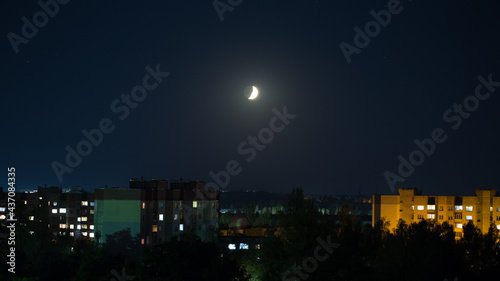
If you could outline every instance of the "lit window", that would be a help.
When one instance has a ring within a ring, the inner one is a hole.
[[[82,222],[86,222],[87,221],[87,217],[82,217],[81,220]]]
[[[463,227],[461,223],[457,223],[459,224],[456,224],[456,228],[461,229],[463,228],[461,227]]]
[[[6,218],[6,216],[4,215],[0,215],[0,220],[5,220]]]
[[[471,206],[466,206],[466,211],[473,211],[473,207]]]
[[[435,210],[435,205],[427,205],[427,210]]]
[[[183,224],[180,224],[179,229],[181,231],[185,230],[184,229]]]
[[[64,229],[66,228],[66,224],[61,224],[60,223],[59,228]]]
[[[427,214],[427,219],[435,219],[435,214]]]
[[[456,205],[455,208],[456,211],[460,211],[463,210],[463,206],[459,205]]]
[[[145,209],[145,202],[143,202],[142,205],[142,209]]]
[[[0,207],[0,212],[5,212],[6,208],[4,207]]]
[[[89,237],[92,238],[94,238],[94,233],[89,233]]]
[[[94,210],[92,208],[89,213],[92,214],[94,214]]]
[[[80,230],[81,229],[81,225],[77,225],[77,230]]]
[[[74,232],[70,232],[70,236],[74,236]]]
[[[39,197],[39,200],[42,200],[42,197]]]
[[[94,230],[94,225],[90,225],[90,230]]]
[[[66,212],[66,208],[60,208],[59,211],[61,214],[65,214]]]
[[[84,236],[87,236],[89,234],[86,232],[82,232],[83,237]]]
[[[48,206],[50,206],[50,203],[52,202],[48,201],[47,204],[48,202]]]
[[[88,206],[88,201],[81,201],[81,205],[84,206]]]
[[[499,229],[500,231],[500,225],[497,225],[497,229]]]
[[[157,225],[153,225],[152,228],[152,232],[157,232],[158,230],[158,229]]]
[[[70,224],[70,229],[74,229],[74,224]]]
[[[52,209],[52,214],[57,214],[58,212],[58,210],[56,209]]]
[[[424,210],[424,206],[422,205],[418,205],[417,208],[417,210]]]
[[[29,216],[29,220],[32,221],[34,220],[34,216]]]
[[[80,222],[81,222],[81,217],[77,217],[77,221]]]
[[[197,201],[193,201],[193,208],[197,208]]]
[[[473,220],[472,216],[466,216],[466,220]]]
[[[496,210],[498,212],[500,212],[500,207],[497,207]]]
[[[24,204],[27,205],[27,201],[25,199]]]
[[[82,229],[87,229],[87,225],[85,224],[83,224],[82,227]]]
[[[163,221],[164,217],[164,215],[163,214],[159,214],[159,221]]]
[[[53,206],[57,206],[58,204],[58,202],[53,202]]]
[[[412,205],[411,208],[412,211],[414,211],[414,205]]]
[[[260,244],[256,244],[255,247],[255,249],[260,250],[261,249],[261,245]]]
[[[94,206],[95,203],[94,202],[90,202],[90,206]]]
[[[239,245],[239,249],[245,249],[245,250],[249,249],[249,248],[248,244],[244,243],[240,243]]]
[[[141,242],[141,244],[144,245],[144,239],[142,237]]]
[[[237,249],[236,248],[236,245],[234,244],[229,244],[228,247],[228,249],[233,250]]]
[[[493,207],[490,207],[490,212],[494,211],[493,210]]]
[[[174,220],[177,220],[178,218],[178,214],[174,214]]]

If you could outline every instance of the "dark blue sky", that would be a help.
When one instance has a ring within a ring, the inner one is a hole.
[[[407,159],[416,146],[413,140],[430,138],[434,128],[442,128],[447,137],[399,186],[420,188],[428,194],[471,194],[478,187],[500,188],[499,157],[500,86],[487,98],[480,101],[456,130],[451,129],[458,121],[445,121],[442,114],[475,93],[479,75],[500,82],[499,4],[495,1],[401,1],[402,12],[391,15],[391,21],[348,63],[338,45],[343,42],[354,46],[355,26],[363,29],[373,18],[369,11],[387,9],[387,1],[278,1],[245,0],[225,13],[222,22],[211,1],[121,1],[117,4],[98,1],[71,1],[59,8],[26,44],[20,43],[16,54],[9,39],[10,31],[22,37],[23,16],[33,23],[33,15],[42,9],[36,2],[7,0],[0,3],[1,32],[1,88],[0,119],[2,131],[0,167],[16,166],[17,188],[22,189],[42,185],[81,186],[87,189],[103,186],[127,186],[130,177],[210,180],[209,172],[223,170],[230,159],[237,161],[242,169],[240,174],[231,177],[228,189],[248,188],[287,193],[298,185],[310,193],[391,193],[383,172],[398,174],[399,154]],[[109,118],[116,129],[103,137],[102,142],[69,173],[64,173],[60,183],[51,164],[55,161],[65,165],[66,145],[75,148],[85,137],[81,131],[98,128],[102,118]],[[239,144],[269,125],[275,108],[281,111],[285,105],[296,117],[248,162],[237,150]],[[148,65],[154,69],[158,63],[162,72],[171,73],[122,120],[111,108],[112,102],[142,83]],[[258,86],[261,95],[254,101],[245,100],[244,89],[251,85]],[[7,169],[0,184],[6,186]],[[453,112],[448,117],[456,119],[459,113]],[[474,106],[474,98],[469,98],[470,106]]]

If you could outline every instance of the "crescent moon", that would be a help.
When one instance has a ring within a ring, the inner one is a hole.
[[[251,87],[253,88],[252,92],[248,98],[250,100],[255,100],[253,99],[257,98],[258,94],[258,89],[254,86]]]

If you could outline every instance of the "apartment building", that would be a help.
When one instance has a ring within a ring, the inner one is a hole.
[[[372,226],[382,218],[390,223],[390,230],[394,231],[399,220],[403,220],[408,224],[425,219],[440,224],[446,222],[454,226],[454,231],[457,239],[463,238],[463,227],[471,220],[483,233],[487,233],[491,224],[494,224],[500,230],[500,196],[496,196],[496,190],[487,190],[477,189],[475,192],[476,196],[439,196],[423,195],[416,189],[402,189],[400,188],[397,195],[373,195],[372,200]]]
[[[205,183],[200,181],[180,182],[169,182],[165,180],[155,180],[131,179],[129,189],[95,189],[95,220],[96,230],[99,234],[99,242],[103,244],[106,240],[106,236],[127,228],[131,229],[131,234],[134,238],[138,237],[142,245],[152,245],[168,241],[171,238],[189,230],[195,232],[202,240],[209,240],[215,237],[218,230],[219,208],[219,202],[220,196],[217,190],[212,196],[206,196]]]
[[[150,245],[167,241],[172,237],[180,234],[184,231],[191,230],[203,240],[209,240],[215,237],[219,227],[218,223],[220,206],[219,205],[220,195],[219,191],[213,191],[208,197],[208,192],[205,188],[205,183],[201,181],[190,181],[186,182],[178,181],[171,181],[169,189],[167,180],[151,180],[147,181],[135,179],[130,179],[130,189],[136,189],[141,191],[141,244]]]
[[[95,208],[94,217],[96,238],[98,243],[106,243],[106,235],[111,235],[121,230],[130,229],[131,235],[134,238],[141,233],[141,191],[127,188],[113,188],[109,189],[99,188],[94,190],[95,198]]]
[[[36,229],[47,228],[49,233],[55,241],[59,237],[68,235],[74,238],[79,238],[88,239],[92,242],[94,235],[94,227],[93,223],[94,217],[94,194],[85,191],[78,187],[74,187],[70,190],[64,193],[60,187],[38,187],[37,190],[26,192],[16,192],[16,208],[17,218],[20,222],[30,226],[30,233],[36,235]],[[0,222],[6,218],[2,215],[7,203],[0,201]]]
[[[174,181],[170,183],[165,180],[155,180],[131,179],[129,188],[96,188],[93,194],[76,187],[64,193],[60,187],[38,187],[36,191],[16,193],[16,201],[21,203],[18,218],[21,222],[25,221],[30,229],[30,233],[35,235],[46,227],[55,241],[62,236],[68,236],[74,239],[87,239],[92,242],[97,237],[98,243],[106,243],[106,235],[130,228],[132,237],[140,239],[142,245],[150,245],[166,242],[171,238],[189,230],[194,232],[203,240],[210,240],[214,238],[219,230],[220,195],[219,191],[205,191],[205,183],[200,181]],[[0,195],[0,224],[6,220],[6,195],[3,191]]]

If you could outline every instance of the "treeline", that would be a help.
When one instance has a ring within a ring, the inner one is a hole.
[[[388,224],[383,221],[378,222],[375,226],[361,224],[360,220],[352,213],[348,205],[344,205],[336,216],[321,215],[312,201],[304,199],[303,191],[297,188],[289,197],[289,202],[280,218],[280,225],[283,230],[265,241],[260,252],[249,252],[245,258],[240,259],[240,265],[245,269],[246,275],[251,280],[385,280],[434,280],[438,281],[451,280],[497,280],[500,275],[500,264],[499,233],[495,226],[491,226],[488,233],[484,234],[471,222],[463,228],[464,235],[460,241],[456,241],[453,226],[447,224],[437,225],[425,220],[409,225],[402,221],[397,225],[395,233],[390,233]],[[250,257],[259,256],[255,259]]]
[[[243,212],[228,212],[221,215],[219,221],[221,228],[237,228],[257,226],[276,226],[278,223],[279,214],[284,211],[284,206],[273,206],[260,208],[255,202],[251,202],[246,205]]]
[[[373,226],[363,225],[348,205],[344,205],[335,216],[322,214],[312,200],[308,200],[301,189],[296,189],[289,195],[288,202],[278,216],[271,216],[271,223],[280,227],[262,242],[260,249],[237,250],[232,251],[227,248],[228,237],[219,237],[211,242],[205,242],[188,230],[182,235],[162,244],[141,248],[138,237],[131,237],[129,229],[107,236],[106,245],[93,245],[81,240],[71,243],[62,239],[56,242],[50,240],[42,233],[31,235],[25,227],[16,228],[16,274],[8,273],[6,264],[7,244],[3,242],[0,247],[0,280],[42,281],[47,280],[97,281],[122,280],[330,280],[437,280],[497,280],[500,275],[500,264],[499,233],[495,227],[491,227],[488,233],[482,234],[472,222],[464,226],[462,239],[457,242],[451,224],[436,225],[424,220],[409,225],[401,221],[396,227],[395,233],[390,233],[388,224],[382,221]],[[261,221],[267,221],[265,213],[257,214],[250,205],[247,212],[254,224],[262,217]]]
[[[219,280],[223,281],[238,280],[244,280],[244,271],[238,267],[235,259],[223,253],[220,246],[215,242],[204,242],[191,231],[187,231],[181,235],[173,238],[169,241],[150,248],[141,246],[138,237],[132,237],[129,229],[123,230],[107,236],[107,243],[103,245],[95,245],[83,240],[78,240],[70,245],[61,241],[57,243],[29,234],[25,228],[21,226],[18,230],[18,239],[20,243],[16,245],[16,269],[15,274],[8,272],[5,258],[7,254],[6,242],[1,244],[0,253],[2,262],[1,266],[0,280],[27,281],[89,281],[132,280]]]

